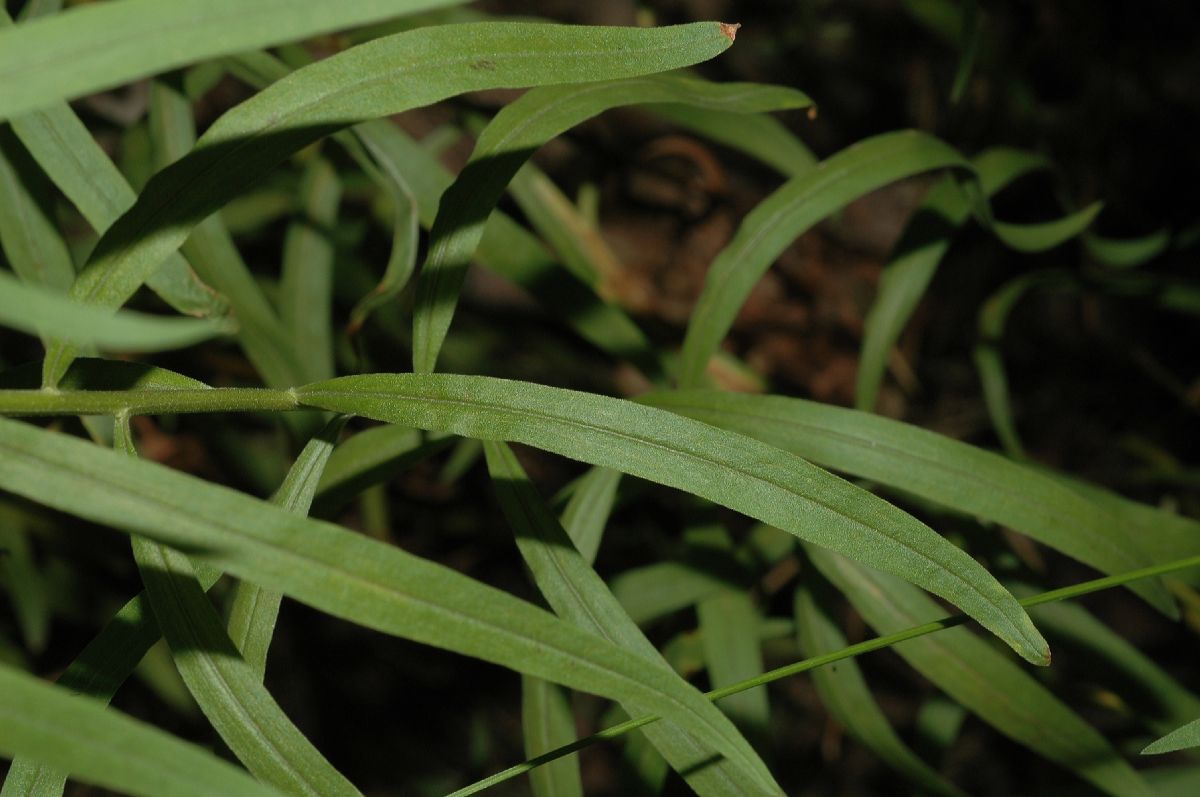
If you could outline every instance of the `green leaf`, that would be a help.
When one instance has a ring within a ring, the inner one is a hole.
[[[1065,767],[1104,792],[1119,797],[1151,797],[1149,787],[1096,730],[1007,657],[968,629],[957,628],[895,644],[894,648],[911,666],[972,712],[1009,737],[1047,759]],[[929,598],[898,579],[859,566],[841,556],[806,545],[817,568],[841,590],[872,627],[882,634],[895,632],[945,616],[943,610]]]
[[[196,61],[300,39],[327,32],[450,4],[458,0],[345,0],[334,5],[320,0],[265,0],[249,5],[239,0],[121,0],[117,2],[80,6],[50,17],[31,20],[15,30],[0,33],[0,119],[8,118]]]
[[[867,314],[856,384],[856,407],[868,411],[874,407],[889,353],[925,292],[959,228],[963,226],[970,215],[970,200],[953,177],[948,175],[931,188],[907,226],[881,276],[876,298]],[[1046,159],[1033,153],[1007,148],[992,148],[972,159],[984,195],[989,198],[1015,180],[1034,170],[1048,168]]]
[[[865,563],[897,574],[954,602],[1036,664],[1045,661],[1048,654],[1044,641],[1015,601],[979,564],[912,517],[868,493],[780,449],[657,409],[598,395],[484,377],[398,374],[345,377],[299,388],[295,393],[302,404],[404,425],[486,439],[520,442],[596,465],[602,465],[698,495],[806,539],[846,553]]]
[[[794,177],[760,203],[744,220],[733,239],[711,264],[703,289],[689,323],[683,347],[679,380],[682,387],[700,386],[706,368],[754,285],[783,251],[800,235],[856,198],[904,177],[940,168],[953,167],[969,170],[971,166],[956,151],[937,139],[916,131],[902,131],[876,136],[857,143],[821,162],[817,167]]]
[[[660,117],[698,133],[714,141],[744,152],[789,177],[795,177],[814,168],[818,161],[809,148],[780,121],[766,114],[734,113],[676,104],[651,105],[650,110]]]
[[[253,781],[247,774],[208,752],[90,700],[81,700],[75,693],[0,665],[0,752],[11,757],[28,757],[69,773],[83,781],[141,797],[209,797],[215,793],[232,797],[279,797],[279,792]],[[9,794],[9,782],[13,780],[11,772],[3,793]]]
[[[503,443],[485,442],[488,465],[502,509],[516,535],[519,548],[543,596],[560,617],[643,658],[643,666],[654,668],[685,686],[624,610],[597,574],[572,545],[570,539],[538,495],[509,447]],[[692,696],[686,709],[694,715],[689,721],[657,725],[644,731],[645,735],[699,795],[733,795],[748,787],[756,794],[782,794],[768,770],[730,721],[695,689],[687,687]],[[728,749],[738,750],[737,757],[715,761],[712,747],[699,743],[687,730],[708,724],[728,740]],[[645,710],[636,701],[622,701],[622,708],[634,717]]]
[[[0,585],[8,593],[10,605],[26,649],[35,655],[44,652],[50,630],[50,597],[45,578],[39,570],[29,538],[29,520],[16,508],[0,501]]]
[[[228,298],[231,308],[239,323],[239,341],[249,358],[269,386],[284,387],[308,381],[299,356],[300,351],[266,298],[223,224],[219,216],[211,216],[197,225],[183,244],[183,251],[202,277]],[[180,88],[161,79],[151,82],[149,121],[156,168],[164,169],[188,155],[195,143],[195,130],[191,104]]]
[[[451,435],[429,435],[421,431],[389,425],[384,425],[362,431],[352,436],[334,450],[320,480],[316,501],[319,508],[328,513],[340,507],[356,495],[374,485],[383,483],[394,475],[452,445],[456,438]]]
[[[1027,224],[1014,224],[996,221],[992,226],[992,231],[1001,241],[1014,250],[1027,253],[1046,251],[1080,234],[1090,226],[1092,222],[1102,209],[1102,203],[1096,202],[1080,210],[1069,214],[1063,218],[1048,222]]]
[[[1152,743],[1142,750],[1142,755],[1153,755],[1171,752],[1189,748],[1200,747],[1200,719],[1197,719],[1180,727]]]
[[[332,326],[332,291],[334,260],[334,247],[330,236],[336,225],[342,190],[338,174],[328,160],[319,157],[311,160],[304,173],[300,188],[300,217],[289,226],[284,242],[283,265],[280,287],[282,320],[290,333],[293,351],[298,353],[304,373],[303,382],[334,377]]]
[[[812,671],[812,678],[823,703],[832,717],[890,767],[927,792],[945,797],[964,797],[964,793],[919,757],[901,740],[875,699],[856,662],[851,658],[834,666],[817,668]],[[803,655],[810,658],[845,648],[849,643],[820,604],[808,586],[801,586],[795,593],[796,626]]]
[[[0,325],[36,335],[48,335],[58,340],[69,340],[74,347],[91,346],[109,350],[135,352],[161,351],[185,347],[233,331],[230,324],[222,320],[169,318],[128,311],[113,312],[74,300],[60,293],[32,285],[26,285],[0,271]]]
[[[236,650],[257,675],[260,683],[265,672],[268,651],[275,628],[282,596],[279,592],[265,589],[255,583],[242,580],[234,588],[229,610],[228,633]],[[273,503],[299,516],[307,515],[346,419],[340,416],[330,421],[318,435],[308,442],[290,469],[284,481],[272,499]]]
[[[576,740],[575,722],[567,693],[557,685],[535,677],[522,676],[522,702],[521,715],[524,734],[525,756],[533,758]],[[535,797],[583,797],[583,789],[577,756],[567,756],[530,771],[530,786]]]
[[[441,566],[331,524],[300,518],[268,504],[153,463],[135,460],[70,437],[0,418],[0,487],[45,505],[156,540],[223,571],[279,591],[324,612],[376,630],[472,656],[574,688],[633,703],[686,727],[697,740],[734,759],[743,755],[715,725],[701,721],[684,708],[698,695],[674,675],[646,665],[646,660],[509,595]]]
[[[1129,239],[1106,238],[1095,234],[1085,235],[1083,239],[1086,250],[1099,262],[1113,269],[1125,269],[1137,267],[1153,259],[1166,250],[1170,244],[1171,236],[1169,229],[1163,228],[1147,235]]]
[[[53,212],[47,181],[30,159],[27,153],[7,126],[0,126],[0,202],[6,210],[0,214],[0,244],[10,265],[25,283],[65,292],[75,277],[75,272],[69,251],[53,220]]]
[[[625,570],[612,580],[612,591],[632,619],[640,625],[644,625],[658,618],[692,606],[705,599],[717,594],[730,584],[721,576],[683,562],[658,562],[641,567]]]
[[[514,175],[535,150],[559,134],[610,108],[642,103],[680,102],[705,108],[749,112],[808,106],[812,101],[796,90],[751,84],[718,84],[677,76],[661,75],[583,85],[550,86],[532,90],[500,111],[480,135],[469,164],[443,196],[431,233],[430,251],[418,281],[414,317],[414,369],[419,372],[433,372],[441,345],[449,328],[466,269],[481,238],[488,217]],[[599,71],[589,79],[618,77]]]
[[[705,662],[711,688],[719,688],[761,675],[764,669],[760,640],[761,615],[747,591],[725,587],[696,603],[696,610]],[[764,738],[769,724],[770,708],[765,690],[751,690],[727,697],[721,704],[721,709],[740,726],[753,734],[752,738]],[[685,537],[692,547],[701,549],[709,555],[723,555],[734,559],[733,543],[722,526],[710,526],[687,530]]]
[[[300,69],[222,115],[204,134],[190,154],[153,177],[132,209],[106,232],[71,291],[76,298],[105,307],[118,307],[183,243],[196,225],[302,147],[358,122],[399,113],[467,91],[586,80],[666,70],[713,57],[731,44],[731,29],[714,22],[649,29],[511,23],[481,23],[428,28],[372,41]],[[66,344],[53,347],[47,354],[44,382],[53,387],[75,353]]]
[[[562,524],[575,547],[589,564],[594,563],[608,519],[614,507],[622,474],[612,468],[594,467],[578,480],[561,517]]]
[[[1136,542],[1140,535],[1129,534],[1129,526],[1105,508],[1041,472],[984,450],[908,424],[861,412],[799,399],[708,391],[682,391],[647,394],[638,400],[723,428],[749,435],[792,452],[820,466],[870,480],[1014,529],[1109,574],[1144,567],[1152,561]],[[1135,590],[1163,612],[1173,616],[1175,605],[1159,581],[1138,583]]]

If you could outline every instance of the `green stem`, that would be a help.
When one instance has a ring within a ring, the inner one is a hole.
[[[846,659],[891,646],[901,642],[966,623],[970,618],[964,614],[957,614],[895,633],[869,640],[832,652],[791,664],[704,694],[713,701],[793,675]],[[577,740],[495,774],[452,793],[447,797],[467,797],[598,742],[616,738],[630,731],[658,721],[659,716],[645,715],[619,724]],[[1021,605],[1028,607],[1075,598],[1135,581],[1200,566],[1200,555],[1105,577],[1046,592],[1020,600]]]
[[[145,414],[250,411],[286,411],[301,408],[295,394],[288,390],[226,388],[187,389],[112,391],[0,390],[0,415],[16,416]]]

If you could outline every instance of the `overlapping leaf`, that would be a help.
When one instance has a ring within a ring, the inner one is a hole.
[[[731,29],[716,22],[651,29],[584,27],[525,23],[481,23],[421,29],[369,42],[294,72],[224,114],[202,136],[192,153],[156,175],[147,185],[134,206],[106,232],[72,290],[73,297],[105,307],[118,307],[184,242],[197,224],[267,173],[290,154],[321,138],[356,123],[428,104],[465,91],[613,78],[668,70],[715,56],[731,44]],[[54,386],[75,354],[69,345],[57,345],[48,352],[44,382]]]
[[[597,465],[602,465],[696,494],[910,580],[954,602],[1035,663],[1046,661],[1045,643],[1013,599],[975,561],[910,516],[866,492],[778,448],[663,411],[597,395],[484,377],[399,374],[345,377],[300,388],[295,392],[301,404],[408,426],[480,438],[520,442]]]

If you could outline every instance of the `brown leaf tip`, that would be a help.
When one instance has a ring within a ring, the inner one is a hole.
[[[735,41],[737,32],[741,25],[740,23],[735,23],[731,24],[727,23],[718,23],[721,31],[731,42]]]

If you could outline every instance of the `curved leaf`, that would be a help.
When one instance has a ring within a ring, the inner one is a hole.
[[[552,86],[532,90],[502,110],[480,134],[469,164],[442,197],[431,233],[430,251],[418,280],[414,312],[414,371],[432,372],[452,318],[467,266],[482,236],[485,222],[512,178],[537,148],[566,130],[610,108],[644,103],[674,102],[725,111],[751,112],[808,106],[812,102],[800,92],[779,87],[750,84],[718,84],[672,75],[662,75],[601,83]]]
[[[223,320],[160,317],[131,311],[113,312],[81,303],[63,294],[33,285],[26,285],[0,271],[0,324],[32,334],[72,341],[74,346],[92,346],[112,350],[148,352],[181,348],[233,331],[233,325]]]
[[[590,27],[525,23],[481,23],[428,28],[371,41],[294,72],[222,115],[203,135],[192,152],[152,178],[134,206],[105,233],[70,293],[80,300],[105,307],[118,307],[185,241],[194,227],[293,153],[312,142],[356,123],[425,105],[467,91],[504,87],[517,87],[663,71],[714,57],[731,44],[731,28],[717,23],[697,23],[653,29]],[[44,383],[53,387],[74,355],[70,345],[56,345],[47,353]]]
[[[744,220],[733,239],[711,264],[703,289],[688,326],[682,352],[679,380],[682,387],[697,387],[701,382],[710,358],[714,355],[754,285],[783,251],[809,228],[856,198],[904,177],[940,168],[953,167],[970,170],[970,164],[944,142],[915,130],[884,134],[861,141],[821,162],[814,169],[794,177],[760,203]]]
[[[1007,657],[966,628],[956,628],[899,643],[893,648],[915,669],[972,712],[1004,734],[1046,758],[1065,767],[1105,792],[1118,797],[1152,797],[1148,786],[1095,729]],[[872,626],[881,634],[896,632],[944,616],[942,609],[926,596],[896,578],[863,568],[838,555],[807,546],[814,563],[846,596]]]
[[[501,507],[516,535],[518,547],[544,597],[559,616],[645,658],[671,677],[678,677],[620,605],[599,576],[572,545],[570,539],[533,488],[511,449],[503,443],[487,442],[484,448]],[[730,737],[730,746],[742,752],[738,759],[714,761],[713,748],[700,744],[685,730],[690,726],[665,723],[645,730],[646,736],[701,797],[739,794],[749,786],[757,794],[783,794],[763,763],[720,710],[710,704],[701,711],[703,717]],[[623,700],[622,707],[635,717],[643,710],[635,703]]]
[[[574,688],[630,702],[688,728],[698,741],[737,761],[744,753],[700,713],[708,705],[701,694],[672,675],[647,666],[646,659],[582,630],[504,592],[482,584],[445,567],[331,524],[299,517],[245,495],[149,462],[134,460],[74,438],[0,418],[0,487],[48,506],[153,539],[222,570],[283,593],[317,609],[373,629],[472,656]]]
[[[463,0],[345,0],[333,4],[320,0],[259,0],[251,5],[237,0],[122,0],[116,2],[79,6],[59,14],[26,22],[19,29],[0,33],[0,120],[199,60],[277,44],[457,2]]]
[[[913,752],[898,735],[875,699],[855,659],[848,659],[835,666],[812,669],[812,678],[822,702],[835,719],[890,767],[927,792],[945,797],[964,797],[964,793]],[[802,586],[795,593],[796,627],[804,657],[810,658],[845,648],[849,643],[827,614],[808,587]]]
[[[344,377],[299,388],[295,393],[303,405],[464,436],[520,442],[589,463],[609,467],[701,496],[910,580],[954,602],[1035,663],[1044,662],[1048,654],[1044,641],[1014,599],[975,561],[910,516],[866,492],[780,449],[657,409],[597,395],[485,377],[387,374]]]
[[[700,390],[655,393],[639,397],[639,401],[756,438],[793,452],[818,465],[883,484],[971,515],[1005,525],[1109,574],[1140,568],[1153,563],[1129,532],[1130,526],[1105,508],[1041,472],[993,453],[909,424],[866,413],[799,399]],[[1159,581],[1149,581],[1130,586],[1164,613],[1174,615],[1174,603]]]
[[[215,793],[236,797],[280,797],[280,793],[254,781],[250,776],[212,754],[90,700],[80,700],[76,694],[0,664],[0,753],[41,761],[85,781],[141,797],[207,797]]]

